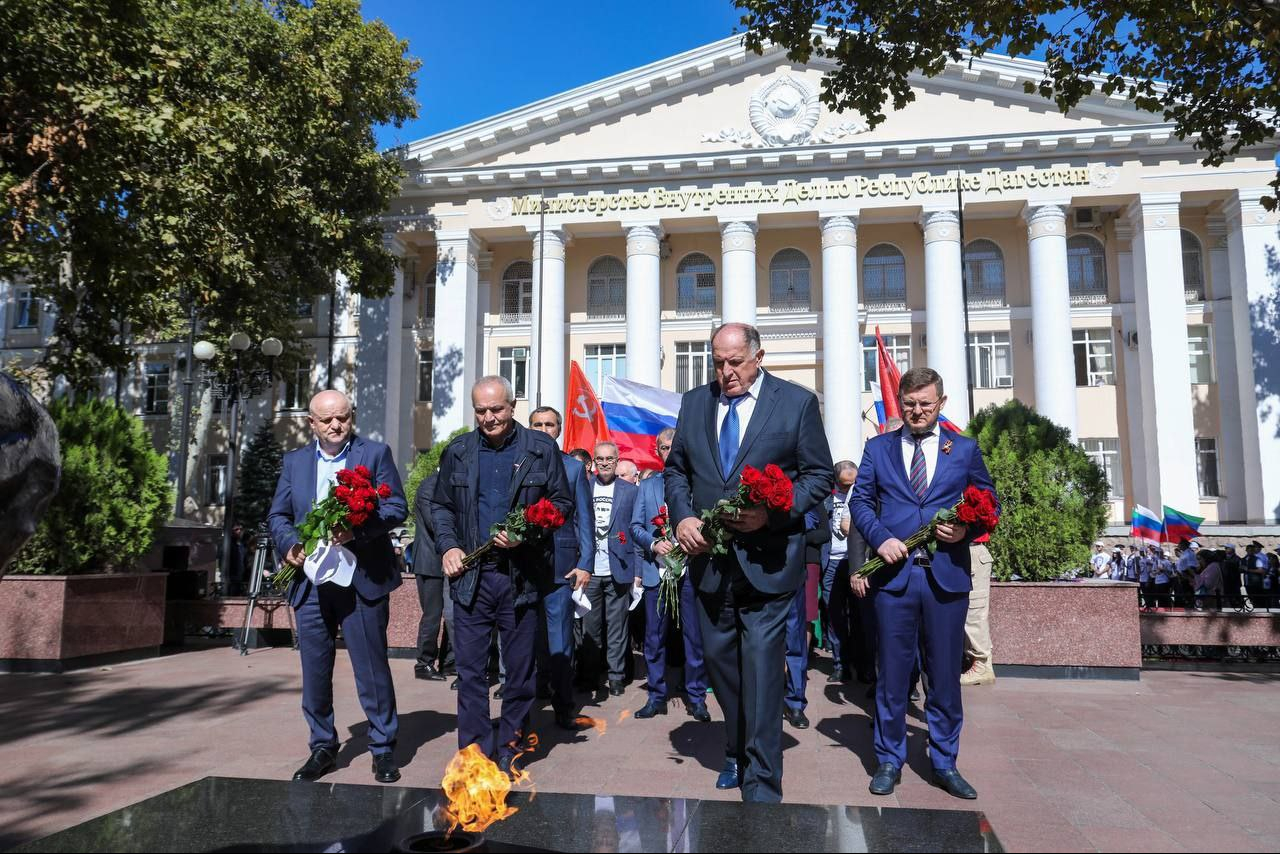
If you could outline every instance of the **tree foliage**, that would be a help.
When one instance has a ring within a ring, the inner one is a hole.
[[[1026,84],[1026,91],[1054,101],[1064,113],[1094,92],[1127,96],[1138,108],[1172,122],[1179,139],[1194,138],[1206,165],[1217,166],[1243,148],[1265,142],[1280,128],[1280,4],[1266,0],[1239,0],[1217,3],[1180,3],[1157,0],[977,0],[961,3],[933,0],[905,4],[891,0],[733,0],[741,10],[747,46],[759,52],[769,42],[781,45],[791,60],[806,62],[816,56],[834,61],[837,68],[824,76],[820,98],[834,110],[855,109],[873,128],[885,119],[884,106],[891,99],[895,110],[915,99],[907,78],[912,71],[935,77],[950,63],[996,50],[1014,57],[1043,55],[1045,71],[1039,84]],[[1268,209],[1275,205],[1274,197],[1263,200]],[[1280,190],[1280,176],[1270,186]]]
[[[258,524],[266,519],[282,471],[283,449],[281,444],[275,437],[272,427],[272,420],[268,417],[256,430],[240,460],[234,504],[236,520],[250,530],[255,530]]]
[[[406,527],[409,537],[412,537],[415,529],[416,518],[413,510],[415,498],[419,484],[439,468],[441,456],[448,445],[454,438],[467,432],[471,428],[463,427],[457,429],[445,439],[435,442],[428,450],[418,454],[406,480],[405,491],[410,510],[406,522]]]
[[[1072,441],[1068,431],[1014,399],[1006,404],[986,407],[974,416],[967,431],[978,440],[1001,504],[1001,519],[990,540],[995,575],[1004,581],[1014,574],[1025,580],[1047,580],[1088,564],[1090,545],[1102,532],[1109,514],[1109,488],[1103,471]]]
[[[126,570],[149,550],[173,503],[165,457],[156,451],[141,421],[110,401],[94,400],[73,404],[59,399],[48,408],[60,436],[63,463],[61,486],[34,536],[17,556],[14,573],[83,574]]]
[[[419,65],[383,24],[363,22],[357,0],[16,0],[0,4],[0,275],[27,279],[56,314],[55,335],[46,356],[50,370],[85,388],[101,373],[128,364],[131,342],[170,337],[186,322],[186,306],[195,303],[210,336],[238,329],[258,340],[272,335],[297,345],[292,319],[297,300],[331,292],[334,270],[345,273],[357,293],[381,297],[391,287],[394,260],[383,247],[380,217],[398,190],[400,165],[377,151],[372,130],[377,123],[399,124],[415,115],[413,75]]]

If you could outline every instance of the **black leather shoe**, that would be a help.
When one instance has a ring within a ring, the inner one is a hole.
[[[495,690],[493,695],[493,699],[498,700],[503,699],[504,695],[504,685],[499,685],[497,689]]]
[[[443,681],[445,677],[434,665],[428,664],[415,667],[415,678],[428,681]]]
[[[322,748],[318,748],[313,751],[304,765],[297,770],[293,776],[293,780],[314,781],[336,768],[336,752]]]
[[[783,718],[795,728],[800,729],[805,729],[809,727],[809,721],[802,710],[798,709],[793,709],[784,705]]]
[[[837,666],[827,679],[827,683],[841,683],[848,682],[849,680],[847,672],[841,667]]]
[[[933,768],[932,783],[942,788],[955,797],[965,799],[977,799],[977,791],[954,769],[943,769]]]
[[[555,723],[559,728],[570,731],[580,731],[586,727],[578,722],[578,717],[568,712],[555,712]]]
[[[726,759],[725,764],[716,781],[716,788],[721,790],[736,788],[740,785],[740,781],[738,764],[735,759]]]
[[[625,692],[625,685],[623,681],[619,680],[609,680],[608,686],[609,694],[613,696],[622,696]]]
[[[703,722],[711,722],[711,716],[705,703],[700,702],[689,705],[689,713],[696,721]]]
[[[666,715],[668,712],[668,704],[664,701],[656,701],[651,699],[639,710],[633,716],[638,719],[646,719],[654,717],[657,715]]]
[[[391,753],[373,754],[372,769],[375,779],[382,783],[393,783],[400,779],[401,775]]]
[[[869,791],[876,795],[888,795],[892,794],[896,785],[901,779],[901,769],[891,763],[882,763],[878,767],[869,785]]]
[[[499,769],[506,773],[512,780],[516,780],[520,770],[517,761],[517,755],[509,749],[500,752],[497,762]]]

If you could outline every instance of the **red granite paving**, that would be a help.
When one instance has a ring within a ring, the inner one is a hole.
[[[788,802],[983,810],[1008,851],[1280,851],[1280,675],[1148,671],[1136,682],[1001,679],[993,686],[965,688],[966,720],[959,766],[981,794],[976,802],[959,801],[928,785],[922,710],[910,713],[909,766],[895,795],[880,799],[866,792],[872,738],[861,685],[830,686],[816,670],[809,691],[809,730],[785,729],[785,793]],[[221,647],[61,675],[0,676],[0,850],[208,775],[288,779],[306,755],[306,729],[299,709],[300,677],[294,652],[264,649],[246,657]],[[644,703],[637,683],[622,698],[602,697],[582,711],[607,723],[605,733],[566,734],[551,726],[549,711],[537,714],[542,746],[527,765],[540,790],[729,799],[738,795],[712,787],[722,756],[722,726],[718,720],[699,725],[673,701],[670,715],[640,722],[626,715]],[[414,680],[411,660],[393,660],[401,717],[402,785],[435,786],[455,746],[453,694],[446,683]],[[371,783],[363,723],[346,657],[340,653],[334,698],[340,730],[348,735],[333,782]]]

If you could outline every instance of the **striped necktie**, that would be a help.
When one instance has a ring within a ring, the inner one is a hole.
[[[910,470],[910,483],[919,498],[923,499],[928,487],[928,481],[927,468],[922,445],[926,436],[912,436],[915,445]]]

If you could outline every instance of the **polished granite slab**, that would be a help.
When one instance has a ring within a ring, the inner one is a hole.
[[[520,792],[508,801],[520,811],[484,833],[486,851],[752,852],[775,851],[831,852],[842,851],[998,852],[1003,850],[981,812],[789,804],[763,805],[687,799]],[[15,851],[44,852],[391,851],[409,836],[440,827],[441,792],[433,789],[208,777],[19,847]]]

